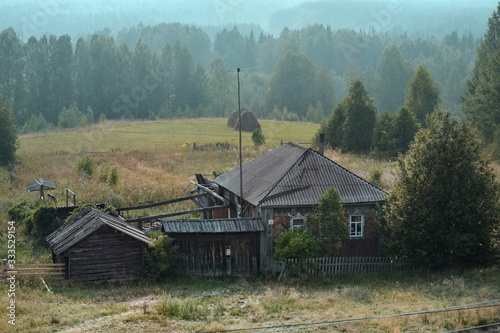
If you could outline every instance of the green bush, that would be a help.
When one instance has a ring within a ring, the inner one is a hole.
[[[381,179],[382,181],[383,172],[378,166],[374,166],[369,172],[369,182],[376,186],[380,188],[381,186]]]
[[[320,253],[320,245],[312,230],[301,227],[292,229],[282,232],[276,240],[276,244],[275,248],[274,257],[276,260],[297,259],[301,260],[316,256]]]
[[[177,275],[178,273],[178,267],[179,261],[185,257],[178,253],[178,247],[172,244],[174,239],[164,235],[163,235],[152,241],[153,245],[149,245],[147,259],[147,273],[150,278],[157,280]]]
[[[75,103],[72,106],[68,108],[64,107],[62,111],[59,113],[58,120],[58,127],[63,128],[71,128],[79,126],[81,123],[82,118],[82,114],[79,110]]]
[[[117,167],[115,166],[111,168],[109,176],[108,182],[111,186],[115,186],[118,184],[119,178],[119,171]]]
[[[261,130],[260,129],[256,129],[258,130],[253,131],[252,136],[252,140],[256,148],[257,147],[258,147],[264,144],[265,144],[265,138]]]
[[[31,202],[24,200],[12,207],[8,210],[9,219],[16,222],[17,223],[21,224],[25,222],[28,218],[32,216],[34,212],[39,206],[39,202]]]
[[[78,160],[77,165],[77,171],[79,175],[87,176],[91,176],[95,173],[97,166],[97,165],[94,159],[88,156],[85,156]]]
[[[36,242],[40,244],[40,245],[44,244],[44,239],[49,235],[60,227],[63,223],[65,222],[57,217],[57,212],[56,208],[52,207],[41,207],[33,213],[32,221],[33,223],[31,233]]]

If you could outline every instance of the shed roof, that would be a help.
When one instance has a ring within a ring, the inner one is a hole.
[[[237,218],[233,219],[202,220],[162,220],[164,233],[232,233],[259,232],[264,230],[260,219],[256,218]]]
[[[143,231],[127,222],[121,218],[110,215],[90,207],[87,207],[78,214],[70,219],[67,223],[51,234],[45,239],[48,246],[56,256],[60,254],[76,244],[103,226],[108,226],[120,232],[147,244],[152,244],[151,240],[147,237]]]
[[[370,204],[383,202],[386,193],[355,174],[342,167],[333,161],[318,153],[312,149],[290,142],[243,165],[244,199],[254,205],[264,207],[305,206],[316,205],[321,195],[330,187],[336,188],[340,192],[341,200],[347,204]],[[216,178],[214,182],[234,193],[239,194],[239,167]]]

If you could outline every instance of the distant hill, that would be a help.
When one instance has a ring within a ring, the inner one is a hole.
[[[346,28],[366,32],[385,32],[399,34],[406,33],[411,37],[426,37],[432,35],[440,38],[452,31],[456,31],[460,34],[472,33],[474,37],[482,36],[487,27],[488,19],[496,8],[496,1],[489,0],[483,1],[410,1],[338,0],[336,1],[321,1],[304,3],[292,8],[281,10],[271,15],[269,29],[273,33],[281,31],[282,27],[286,26],[291,29],[300,29],[314,22],[331,26],[332,30],[342,29]]]
[[[482,35],[486,29],[487,20],[498,5],[496,0],[438,0],[434,1],[412,0],[336,0],[309,2],[302,0],[257,0],[253,1],[233,0],[194,0],[190,1],[176,0],[109,0],[105,1],[89,0],[54,0],[50,1],[30,0],[2,0],[0,4],[0,31],[12,26],[25,41],[32,35],[39,37],[45,34],[63,35],[68,33],[73,39],[106,29],[107,33],[115,35],[122,29],[136,26],[141,22],[145,25],[153,25],[165,22],[176,22],[208,28],[210,37],[215,35],[214,27],[221,26],[220,30],[228,25],[253,24],[274,35],[279,35],[284,27],[299,29],[310,24],[319,23],[330,26],[334,29],[351,29],[368,31],[372,29],[384,32],[407,33],[411,36],[428,36],[435,33],[436,38],[455,30],[460,34],[472,33],[476,37]]]

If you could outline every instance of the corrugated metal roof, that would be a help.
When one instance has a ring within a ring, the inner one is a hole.
[[[275,185],[290,169],[308,148],[294,143],[289,143],[273,150],[242,165],[243,173],[243,199],[256,206],[271,190]],[[240,174],[239,167],[236,168],[221,175],[214,179],[215,183],[223,187],[236,194],[240,195]]]
[[[46,189],[55,189],[56,187],[54,183],[49,181],[42,178],[37,179],[29,183],[29,191],[31,192],[41,190],[39,189],[43,186]]]
[[[365,180],[311,149],[292,142],[290,142],[255,159],[243,165],[244,199],[254,205],[265,207],[302,206],[316,205],[320,196],[330,187],[334,187],[339,191],[342,201],[348,204],[361,203],[374,203],[383,202],[386,193]],[[236,168],[214,179],[215,183],[239,195],[239,168]]]
[[[82,211],[53,233],[46,237],[45,241],[54,254],[58,255],[79,242],[103,226],[106,225],[122,233],[148,244],[152,244],[151,240],[147,237],[143,231],[120,218],[112,216],[92,208],[88,207]]]
[[[276,185],[261,202],[261,207],[302,206],[308,206],[317,204],[321,195],[330,187],[337,189],[341,195],[341,200],[347,204],[362,203],[375,203],[384,201],[385,192],[379,189],[365,180],[311,149],[308,150]]]
[[[227,233],[250,232],[259,232],[264,230],[261,222],[259,218],[240,218],[236,219],[228,219],[206,220],[163,220],[162,222],[165,233]]]

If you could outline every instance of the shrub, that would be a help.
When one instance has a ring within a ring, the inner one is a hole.
[[[33,215],[33,224],[31,233],[35,240],[38,244],[43,244],[44,238],[59,228],[63,223],[63,221],[57,217],[57,210],[53,207],[40,207]]]
[[[252,136],[252,140],[256,148],[257,147],[258,147],[264,144],[265,144],[265,138],[260,129],[256,129],[258,130],[253,131]]]
[[[108,181],[111,186],[115,186],[118,184],[119,178],[119,171],[117,167],[115,166],[111,168],[109,176],[109,180]]]
[[[33,114],[28,119],[23,126],[20,131],[21,134],[35,133],[53,129],[54,125],[46,120],[42,114],[37,115]]]
[[[22,224],[32,215],[39,205],[39,202],[31,202],[24,200],[9,209],[8,212],[9,218],[17,223],[18,223]]]
[[[97,167],[96,163],[94,159],[88,156],[85,156],[78,160],[77,165],[77,171],[79,175],[87,176],[91,176],[94,174]]]
[[[174,239],[164,235],[163,235],[154,240],[153,239],[153,244],[149,245],[147,259],[147,271],[148,277],[157,280],[171,276],[175,276],[178,272],[177,268],[179,261],[184,257],[178,253],[178,247],[172,244]]]
[[[383,175],[383,171],[377,166],[374,166],[369,172],[369,182],[378,187],[381,187],[381,180]]]
[[[63,108],[63,110],[59,113],[58,120],[58,126],[61,128],[71,128],[79,126],[81,123],[82,115],[75,103],[74,105],[73,105],[69,108]]]
[[[317,256],[320,250],[320,246],[312,230],[301,227],[292,229],[282,232],[276,240],[276,244],[275,248],[274,257],[276,260],[297,259],[301,260],[312,257]]]

